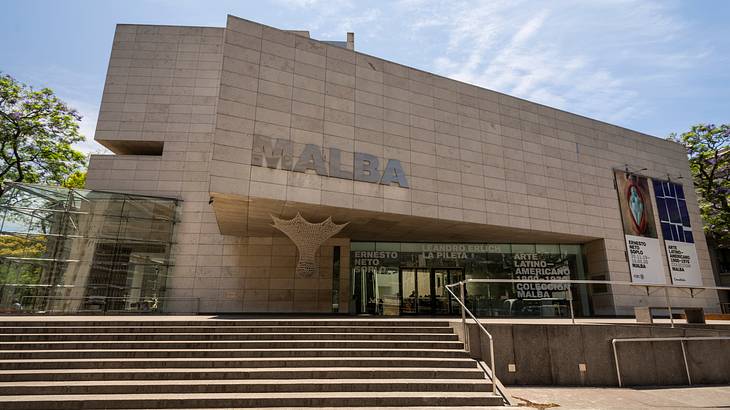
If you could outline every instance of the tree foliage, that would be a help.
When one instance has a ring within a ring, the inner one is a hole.
[[[47,250],[47,240],[45,236],[31,237],[26,237],[10,235],[0,235],[0,257],[43,257]]]
[[[10,258],[10,260],[3,260],[3,269],[0,269],[0,286],[6,284],[38,284],[43,272],[42,265],[31,263],[22,263],[11,258],[38,258],[44,257],[47,253],[47,236],[26,237],[2,234],[0,237],[0,259]]]
[[[45,88],[38,90],[19,82],[9,75],[0,75],[0,195],[4,190],[4,181],[10,181],[32,183],[48,183],[61,185],[74,173],[83,171],[87,162],[84,154],[74,149],[71,144],[83,141],[84,137],[79,132],[80,114],[57,97],[51,89]]]
[[[62,184],[63,187],[68,188],[75,188],[80,189],[84,187],[86,181],[87,173],[86,171],[76,171],[71,174],[66,178]]]
[[[711,124],[699,124],[692,127],[691,130],[680,135],[672,134],[670,138],[686,147],[694,183],[699,195],[699,203],[701,214],[705,224],[705,232],[719,247],[730,247],[730,124],[725,124],[718,126]]]

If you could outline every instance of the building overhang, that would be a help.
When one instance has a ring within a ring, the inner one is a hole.
[[[292,218],[299,213],[310,222],[319,222],[329,217],[336,223],[349,223],[336,237],[348,237],[352,240],[455,242],[564,243],[585,243],[599,238],[595,237],[534,230],[487,224],[370,211],[254,197],[244,197],[222,194],[211,193],[211,202],[221,234],[226,235],[249,237],[284,236],[281,232],[272,226],[272,216],[284,219]]]

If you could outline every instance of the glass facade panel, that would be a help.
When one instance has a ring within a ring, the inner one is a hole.
[[[417,313],[416,302],[417,298],[415,273],[415,269],[402,269],[401,274],[401,279],[402,293],[403,297],[401,303],[401,313],[406,314],[413,314]]]
[[[656,199],[662,231],[665,240],[693,243],[694,242],[689,215],[685,199],[682,185],[673,182],[654,180],[655,199]]]
[[[352,242],[351,245],[351,250],[354,251],[374,251],[375,249],[375,243],[373,242]]]
[[[396,315],[399,309],[400,303],[400,296],[398,274],[398,270],[386,270],[378,272],[376,279],[378,296],[378,313],[384,315]]]
[[[432,299],[430,275],[430,270],[418,269],[416,277],[417,283],[417,299],[418,313],[428,315],[433,313],[432,304]]]
[[[0,198],[0,311],[37,313],[106,312],[148,312],[162,309],[166,281],[170,267],[170,251],[177,204],[176,200],[135,195],[23,184],[9,184],[9,188]]]
[[[391,310],[389,314],[450,314],[459,311],[455,301],[449,299],[444,284],[455,283],[463,279],[586,279],[582,246],[573,244],[486,244],[464,243],[395,243],[351,242],[353,297],[356,313],[380,314],[373,301],[379,301],[380,285],[371,281],[385,280],[386,288],[393,289],[393,279],[398,277],[400,292],[388,294],[400,308],[398,312]],[[485,316],[568,316],[568,284],[517,283],[469,283],[466,289],[468,306],[477,314]],[[592,312],[589,290],[586,285],[576,285],[571,288],[576,316],[589,316]],[[400,272],[399,275],[382,276],[384,272]]]
[[[400,243],[383,242],[380,242],[376,243],[375,248],[378,251],[399,251],[401,250]]]

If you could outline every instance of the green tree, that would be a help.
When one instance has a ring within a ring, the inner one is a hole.
[[[699,203],[701,214],[705,224],[705,232],[718,247],[730,247],[730,124],[725,124],[718,126],[711,124],[699,124],[692,127],[691,130],[680,135],[672,134],[669,138],[685,146],[687,150],[694,184],[699,195]]]
[[[0,269],[0,286],[4,284],[35,284],[39,283],[43,270],[42,265],[30,263],[24,263],[13,260],[12,257],[25,258],[40,258],[45,256],[47,252],[47,237],[42,235],[33,237],[25,237],[12,235],[0,234],[0,260],[3,260],[3,269]]]
[[[74,173],[70,174],[62,184],[63,187],[68,188],[84,188],[85,182],[86,182],[87,172],[85,171],[75,171]]]
[[[73,148],[72,144],[83,141],[84,137],[79,132],[80,114],[61,100],[48,88],[37,90],[19,82],[9,75],[0,75],[0,195],[5,191],[5,181],[33,183],[48,183],[60,185],[77,172],[83,172],[86,165],[85,155]]]

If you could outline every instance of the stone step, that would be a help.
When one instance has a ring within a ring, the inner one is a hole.
[[[432,407],[451,406],[473,406],[477,405],[490,406],[502,404],[502,398],[485,392],[438,392],[362,392],[294,393],[210,393],[188,394],[121,394],[99,395],[44,395],[22,396],[0,396],[0,407],[5,410],[51,408],[58,410],[100,408],[113,409],[148,408],[168,408],[213,407],[224,408],[247,407],[350,407],[354,406],[379,408],[386,406],[396,407],[409,406],[428,406]]]
[[[151,327],[172,326],[179,327],[202,326],[220,326],[279,327],[283,326],[304,327],[333,326],[414,327],[435,327],[450,328],[449,321],[444,319],[439,321],[414,319],[402,320],[380,319],[359,319],[355,318],[347,319],[290,319],[286,320],[278,319],[240,319],[236,320],[226,319],[180,320],[112,320],[79,319],[77,320],[46,320],[42,319],[34,320],[0,320],[0,327],[64,327],[85,326],[102,327],[106,326],[121,327]]]
[[[503,405],[498,406],[439,406],[438,410],[505,410]],[[415,406],[379,406],[378,409],[385,410],[433,410],[435,407]],[[310,409],[315,410],[372,410],[372,407],[331,407],[327,406],[325,407],[310,407]],[[246,410],[282,410],[282,407],[247,407]],[[208,410],[210,409],[195,408],[187,408],[184,410]],[[235,410],[240,410],[244,408],[238,408]],[[136,409],[139,410],[149,410],[147,409]],[[170,410],[177,410],[175,409],[167,409]]]
[[[41,359],[107,358],[235,358],[258,357],[429,357],[452,358],[468,358],[469,354],[465,350],[448,349],[341,349],[332,348],[328,349],[216,349],[209,350],[197,349],[90,349],[68,350],[22,350],[0,351],[0,360]]]
[[[25,342],[30,341],[34,342],[49,341],[154,341],[159,340],[182,341],[235,340],[243,341],[252,340],[395,340],[418,341],[458,341],[457,335],[453,334],[411,333],[308,333],[301,332],[289,333],[276,333],[163,333],[68,333],[38,334],[34,333],[20,334],[0,334],[0,342]]]
[[[13,326],[0,328],[0,334],[23,334],[27,333],[40,334],[69,333],[207,333],[294,333],[300,332],[305,333],[424,333],[453,334],[453,329],[449,327],[393,326],[361,326],[357,325],[347,326],[228,326],[100,326],[89,326],[75,325],[73,326]]]
[[[353,408],[444,408],[464,406],[503,406],[502,397],[492,395],[492,385],[476,361],[470,358],[447,320],[351,318],[275,318],[172,319],[141,316],[139,320],[121,318],[61,318],[57,321],[43,318],[0,321],[0,409],[179,408]]]
[[[440,368],[476,368],[476,362],[469,358],[390,357],[359,358],[355,357],[283,357],[281,358],[247,358],[243,359],[217,358],[194,359],[188,358],[134,358],[112,359],[87,358],[77,359],[38,359],[0,360],[0,370],[59,369],[101,369],[124,368],[136,369],[149,368],[231,368],[254,368],[277,367],[287,368],[300,367],[429,367]]]
[[[356,379],[236,379],[222,380],[216,379],[192,380],[149,380],[142,384],[135,380],[100,381],[65,381],[13,382],[0,383],[0,395],[26,395],[115,394],[220,393],[311,392],[407,392],[415,391],[472,392],[491,392],[491,383],[478,379],[430,379],[424,378],[402,379],[374,379],[358,378]]]
[[[197,368],[169,368],[165,367],[137,368],[104,368],[29,370],[0,370],[0,382],[63,381],[90,381],[95,382],[115,380],[225,380],[233,379],[242,380],[251,380],[269,379],[281,380],[332,379],[476,379],[486,383],[483,372],[475,365],[471,367],[386,367],[384,363],[375,363],[370,367],[347,367],[335,365],[328,367],[302,367],[216,368],[205,367]]]
[[[205,349],[234,348],[238,349],[275,348],[374,348],[447,349],[463,349],[463,343],[456,341],[405,341],[401,340],[391,341],[347,340],[266,340],[244,341],[199,341],[195,340],[173,341],[90,341],[76,342],[60,341],[56,342],[50,341],[28,342],[0,342],[0,350],[52,350],[75,349],[188,349],[192,348]]]
[[[498,406],[439,406],[438,410],[505,410],[503,405]],[[385,410],[433,410],[435,407],[415,406],[379,406],[378,409]],[[311,407],[308,409],[317,410],[372,410],[372,407],[331,407],[327,406],[325,407]],[[247,407],[246,410],[282,410],[282,407]],[[208,410],[210,409],[195,408],[187,408],[184,410]],[[240,410],[244,408],[238,408],[235,410]],[[136,409],[139,410],[149,410],[147,409]],[[167,409],[170,410],[176,410],[174,409]]]

